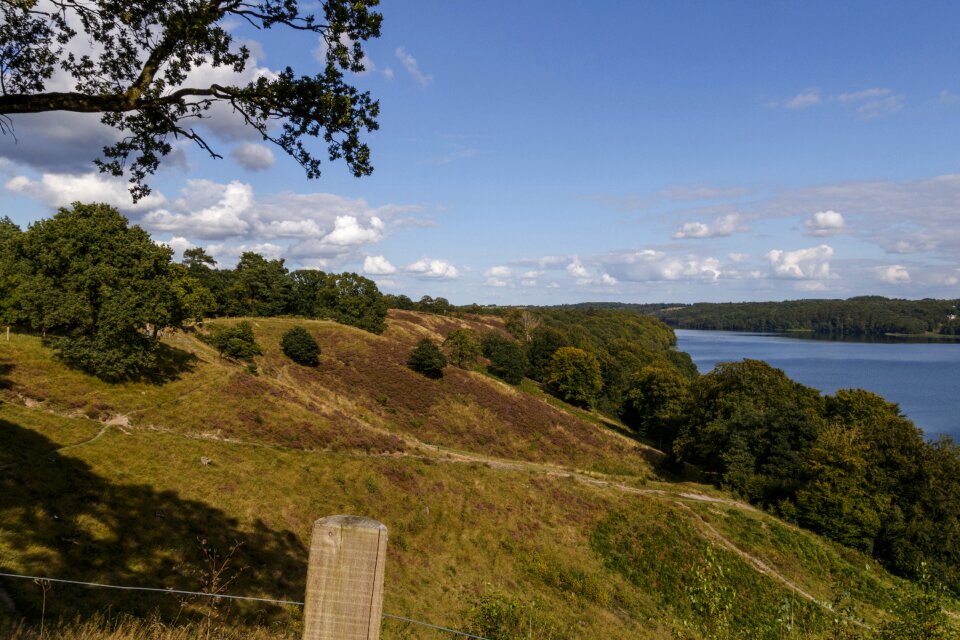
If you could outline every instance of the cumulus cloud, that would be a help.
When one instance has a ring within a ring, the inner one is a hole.
[[[815,247],[793,251],[771,250],[766,255],[773,273],[776,277],[790,279],[813,280],[824,280],[832,277],[830,261],[834,252],[830,246],[824,244]]]
[[[383,256],[365,256],[363,264],[363,272],[369,275],[390,275],[396,273],[396,267],[392,264]]]
[[[618,283],[617,279],[612,276],[608,273],[604,272],[601,276],[600,282],[604,285],[611,286],[615,285]]]
[[[711,257],[701,257],[690,255],[672,255],[651,248],[632,252],[612,254],[601,259],[609,276],[623,282],[645,282],[690,280],[695,281],[716,281],[723,275],[719,260]]]
[[[268,147],[264,145],[253,143],[244,143],[235,147],[231,152],[231,157],[240,165],[244,168],[251,171],[259,171],[267,169],[273,166],[275,162],[275,157],[273,151]]]
[[[501,288],[511,286],[512,282],[513,268],[503,265],[499,265],[489,268],[484,273],[486,286],[499,287]]]
[[[896,285],[901,284],[907,284],[911,282],[910,274],[906,267],[899,265],[888,265],[890,266],[877,267],[876,270],[877,277],[883,282]]]
[[[749,259],[749,255],[745,253],[736,252],[732,252],[728,254],[728,258],[731,262],[736,263],[740,263],[744,262]]]
[[[370,218],[369,223],[366,227],[354,216],[336,216],[333,231],[323,238],[324,242],[334,245],[343,246],[359,245],[380,242],[385,236],[385,226],[382,220],[375,216]]]
[[[249,218],[254,209],[254,199],[253,190],[250,185],[236,181],[223,185],[204,180],[192,180],[187,184],[195,197],[196,208],[186,212],[178,212],[165,209],[158,209],[150,212],[143,217],[143,224],[149,229],[163,232],[180,233],[192,237],[208,239],[223,238],[242,235],[249,231],[253,225]]]
[[[845,231],[845,221],[843,215],[833,210],[815,212],[811,218],[805,221],[804,225],[808,230],[807,235],[821,237],[832,236]]]
[[[425,74],[420,70],[416,58],[407,52],[404,47],[398,47],[395,51],[396,56],[409,74],[422,86],[426,86],[430,84],[433,79],[432,75]]]
[[[589,280],[591,276],[590,272],[585,267],[579,258],[574,257],[566,267],[566,270],[569,275],[580,280]]]
[[[174,250],[175,259],[179,260],[182,256],[183,252],[188,249],[193,248],[195,245],[186,238],[178,236],[175,236],[168,240],[160,243],[169,247]]]
[[[46,173],[38,180],[33,180],[22,175],[13,177],[5,183],[5,187],[11,192],[34,198],[53,208],[65,206],[77,201],[106,203],[126,212],[139,212],[162,205],[165,201],[164,195],[156,191],[134,204],[128,191],[129,185],[126,181],[100,173],[72,174],[58,174]]]
[[[460,275],[458,269],[448,261],[441,259],[422,258],[406,267],[406,272],[414,277],[434,279],[457,279]]]
[[[673,236],[674,239],[685,239],[723,237],[731,235],[735,232],[744,229],[740,221],[740,215],[735,213],[723,216],[715,219],[712,223],[708,224],[701,222],[692,222],[684,223],[678,231]]]

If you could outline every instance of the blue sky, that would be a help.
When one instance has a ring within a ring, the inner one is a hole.
[[[183,144],[152,182],[156,193],[134,207],[123,188],[94,173],[90,161],[110,134],[88,116],[66,113],[16,117],[19,142],[0,138],[0,211],[23,226],[76,199],[108,201],[176,250],[200,245],[229,267],[244,249],[286,259],[288,266],[364,272],[388,292],[446,297],[455,303],[544,304],[598,300],[665,302],[786,299],[876,294],[900,297],[960,298],[960,38],[960,4],[949,2],[490,2],[386,0],[382,38],[368,44],[369,70],[353,79],[381,102],[380,130],[370,136],[375,174],[356,180],[339,164],[325,163],[322,178],[312,182],[279,150],[270,151],[223,112],[204,128],[224,160],[213,161]],[[236,24],[236,37],[255,42],[256,68],[317,72],[316,37],[254,32]]]

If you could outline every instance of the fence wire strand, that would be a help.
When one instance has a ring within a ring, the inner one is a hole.
[[[300,606],[304,606],[304,602],[266,598],[181,590],[169,588],[159,588],[113,585],[74,580],[24,575],[0,572],[0,577],[38,581],[128,591],[138,591],[214,598]],[[381,617],[410,623],[476,640],[488,640],[487,638],[409,618],[383,613]]]

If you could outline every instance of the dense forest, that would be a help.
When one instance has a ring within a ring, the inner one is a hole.
[[[800,300],[777,302],[709,303],[666,306],[641,305],[640,312],[652,313],[674,327],[686,329],[701,329],[768,332],[806,331],[817,334],[841,337],[879,337],[889,334],[923,334],[960,335],[960,300],[942,300],[928,299],[918,300],[890,299],[878,296],[864,296],[841,300]]]
[[[679,477],[698,477],[728,489],[759,506],[843,544],[867,552],[899,575],[918,577],[929,570],[960,594],[960,447],[947,439],[931,442],[894,405],[864,390],[843,390],[826,397],[761,361],[726,362],[702,377],[687,354],[677,351],[673,331],[659,319],[630,309],[577,306],[531,308],[455,307],[443,298],[384,296],[373,282],[354,273],[330,274],[315,270],[288,271],[283,261],[245,252],[234,269],[221,269],[201,248],[186,250],[181,263],[173,262],[171,249],[157,244],[109,206],[77,204],[23,230],[5,218],[0,221],[0,320],[39,333],[64,363],[110,381],[149,377],[162,357],[162,330],[189,326],[198,331],[203,318],[214,316],[292,316],[330,319],[378,334],[384,330],[388,307],[447,315],[488,314],[482,329],[448,328],[443,345],[422,345],[411,355],[410,368],[438,378],[446,365],[478,370],[514,385],[539,388],[566,402],[621,421],[638,437],[668,452],[666,468]],[[930,319],[923,330],[943,330],[932,318],[946,316],[954,303],[859,298],[844,302],[795,302],[796,309],[834,308],[861,309],[863,326],[880,327],[881,309],[900,308]],[[249,332],[241,322],[233,334],[210,332],[222,354]],[[746,308],[793,309],[794,303],[742,306]],[[908,312],[889,314],[887,328]],[[283,347],[288,355],[303,348],[292,343]],[[714,310],[740,305],[710,305]]]

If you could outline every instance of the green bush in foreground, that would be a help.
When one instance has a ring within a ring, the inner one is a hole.
[[[311,367],[316,366],[319,362],[320,348],[316,341],[304,327],[300,326],[296,326],[285,332],[282,337],[280,342],[283,352],[295,362],[302,365]]]
[[[430,338],[424,337],[417,344],[410,354],[408,361],[408,366],[413,370],[429,378],[438,378],[442,377],[442,370],[447,365],[447,361],[440,349]]]

